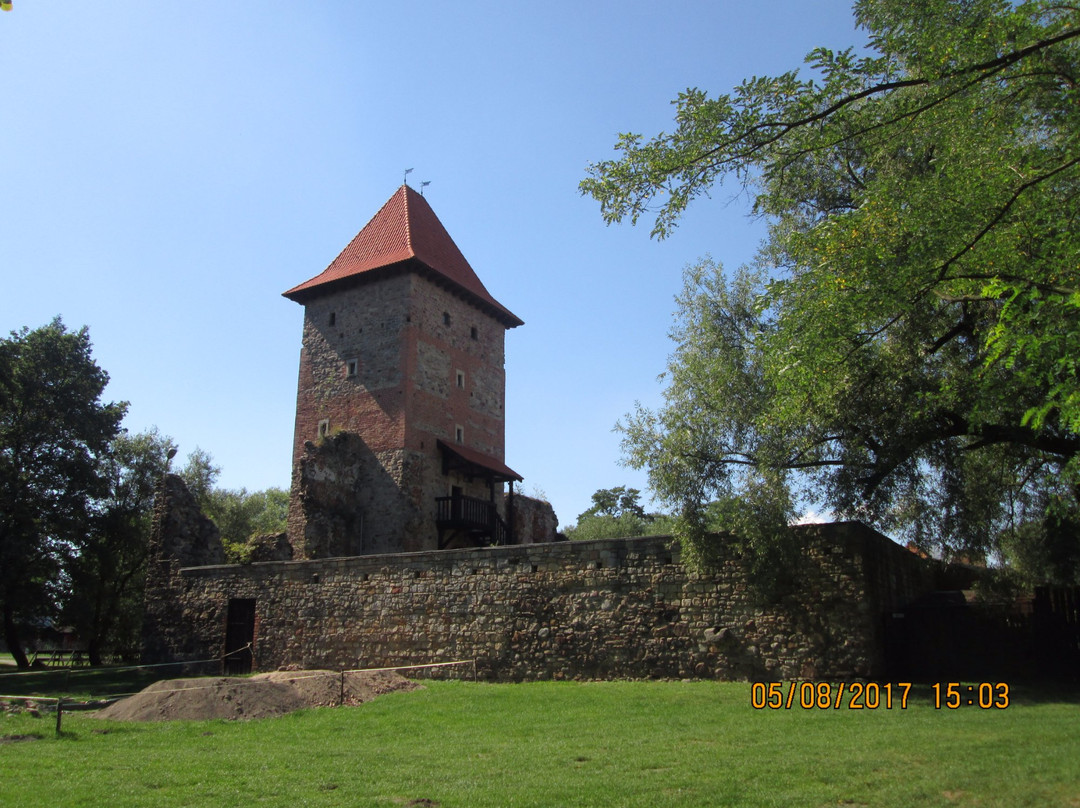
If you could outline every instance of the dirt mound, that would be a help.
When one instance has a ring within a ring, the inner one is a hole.
[[[309,707],[321,706],[354,705],[369,701],[382,694],[404,690],[411,690],[421,686],[392,671],[346,672],[343,677],[339,672],[314,670],[310,671],[279,671],[252,676],[249,681],[264,681],[288,685],[301,695]]]
[[[341,673],[330,671],[290,671],[261,674],[247,678],[212,677],[158,681],[139,693],[118,702],[97,713],[100,718],[122,721],[241,719],[270,717],[309,707],[361,704],[387,692],[413,689],[420,686],[395,673],[388,671]]]

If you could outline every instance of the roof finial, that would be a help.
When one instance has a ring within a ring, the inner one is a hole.
[[[403,185],[407,185],[407,178],[409,174],[413,172],[414,168],[409,168],[404,171],[403,184]]]
[[[423,197],[424,192],[424,189],[426,186],[431,184],[431,181],[422,181],[421,183],[420,192]]]

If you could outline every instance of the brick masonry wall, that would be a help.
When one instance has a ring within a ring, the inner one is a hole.
[[[884,663],[880,606],[933,588],[932,566],[911,554],[894,554],[887,539],[857,523],[798,527],[805,551],[795,575],[796,590],[776,603],[763,602],[736,556],[727,558],[718,572],[702,576],[685,570],[668,538],[654,537],[261,564],[183,569],[173,577],[167,589],[147,597],[173,598],[190,635],[182,645],[188,655],[221,655],[229,598],[256,599],[255,665],[263,671],[285,665],[326,668],[381,667],[476,658],[479,675],[492,680],[513,681],[554,678],[691,677],[734,679],[847,679],[881,674]],[[903,591],[879,593],[872,588],[901,581]]]
[[[398,269],[366,282],[323,295],[306,303],[298,389],[288,533],[296,558],[316,558],[363,553],[435,549],[438,543],[435,523],[436,497],[448,496],[455,485],[467,495],[485,499],[492,496],[485,482],[443,472],[436,441],[456,443],[460,426],[464,445],[502,461],[504,452],[504,326],[492,316],[418,272]],[[361,437],[363,447],[319,437],[319,424],[326,422],[331,437],[344,431]],[[501,484],[494,499],[501,501]]]
[[[430,279],[414,274],[409,276],[409,315],[412,326],[404,350],[410,362],[408,368],[406,444],[410,449],[431,452],[433,439],[455,442],[455,428],[460,425],[464,430],[465,445],[501,460],[504,455],[504,415],[505,381],[504,360],[505,326]],[[462,385],[457,384],[459,371],[462,375]]]
[[[405,376],[402,353],[405,335],[409,328],[409,275],[397,275],[315,299],[306,305],[298,387],[297,413],[294,443],[294,458],[301,456],[305,442],[317,439],[319,421],[328,420],[332,430],[345,429],[362,434],[373,451],[401,448],[404,437],[404,398]],[[348,376],[348,360],[357,360],[356,375]]]

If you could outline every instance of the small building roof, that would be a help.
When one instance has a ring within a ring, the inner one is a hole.
[[[443,454],[445,468],[459,470],[467,475],[491,479],[496,482],[502,482],[523,481],[522,477],[499,460],[476,450],[460,445],[451,444],[439,439],[436,444]]]
[[[498,319],[507,328],[523,325],[523,321],[495,300],[482,283],[423,196],[407,185],[402,185],[326,269],[322,273],[283,293],[285,297],[302,304],[324,292],[332,291],[344,285],[380,276],[383,271],[416,271],[449,288]]]

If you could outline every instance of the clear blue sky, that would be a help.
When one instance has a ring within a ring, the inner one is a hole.
[[[401,183],[407,167],[456,242],[493,295],[527,323],[507,334],[506,462],[525,477],[524,492],[544,491],[565,526],[587,507],[594,489],[624,484],[646,489],[645,475],[623,467],[615,422],[638,402],[659,404],[674,302],[684,266],[708,252],[731,269],[751,258],[763,233],[731,186],[696,204],[675,236],[658,244],[643,226],[604,226],[597,204],[576,191],[588,163],[609,158],[618,132],[653,134],[671,127],[671,98],[691,85],[723,93],[746,77],[797,68],[811,47],[863,45],[843,0],[758,0],[754,2],[422,2],[160,3],[141,0],[71,3],[18,0],[0,22],[0,330],[40,326],[59,313],[69,327],[89,326],[96,359],[112,376],[105,398],[131,402],[125,426],[134,433],[154,425],[179,443],[181,457],[199,445],[222,467],[221,486],[252,489],[288,486],[302,309],[279,294],[323,270]]]

